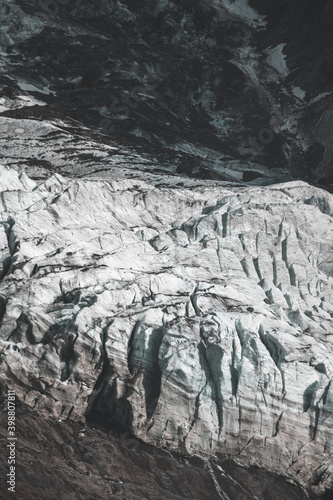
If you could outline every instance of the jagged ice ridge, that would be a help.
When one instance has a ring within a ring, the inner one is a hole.
[[[137,437],[156,445],[191,455],[230,457],[243,466],[256,465],[284,475],[317,494],[332,486],[333,435],[332,430],[333,390],[332,318],[333,310],[332,284],[333,198],[329,193],[299,181],[265,187],[195,184],[185,180],[161,187],[139,180],[72,180],[56,174],[39,184],[5,166],[0,171],[1,201],[0,240],[2,270],[0,288],[1,320],[1,377],[8,387],[15,387],[18,397],[41,414],[80,420],[97,413],[130,428]]]

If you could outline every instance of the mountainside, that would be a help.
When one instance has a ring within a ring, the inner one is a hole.
[[[87,126],[89,139],[104,149],[111,144],[130,148],[132,153],[150,157],[139,168],[149,168],[150,162],[162,172],[195,177],[267,184],[300,178],[332,191],[332,173],[331,118],[332,100],[331,57],[333,42],[330,23],[332,6],[328,0],[319,3],[312,0],[278,3],[253,0],[249,6],[245,0],[217,0],[197,2],[162,0],[140,1],[100,1],[97,6],[84,0],[44,0],[33,2],[17,0],[2,3],[2,51],[0,56],[1,116],[21,121],[22,134],[1,131],[4,141],[12,141],[18,149],[16,161],[41,177],[65,167],[45,146],[52,136],[32,133],[28,120],[56,123],[68,128]],[[94,172],[107,171],[114,163],[107,157],[92,158],[89,151],[76,151],[75,161],[67,162],[66,171],[74,175],[87,161]],[[72,160],[77,139],[67,144],[68,159]],[[4,161],[11,161],[12,153],[4,151]],[[29,158],[20,151],[29,149]],[[43,152],[38,151],[42,141]]]
[[[17,405],[18,460],[17,489],[22,498],[209,499],[331,498],[333,488],[333,332],[333,279],[332,74],[332,4],[327,0],[315,1],[209,0],[203,2],[160,0],[102,0],[96,5],[85,0],[15,1],[0,2],[0,251],[0,400],[5,418],[7,390],[15,390]],[[6,422],[2,423],[0,439],[6,443]]]

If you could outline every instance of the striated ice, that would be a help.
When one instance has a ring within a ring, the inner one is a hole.
[[[332,284],[333,197],[326,192],[300,181],[265,187],[232,186],[207,184],[157,187],[145,181],[128,179],[100,180],[73,180],[57,174],[37,184],[24,174],[3,166],[0,173],[1,198],[0,244],[2,267],[0,290],[1,334],[1,377],[8,387],[15,387],[18,397],[41,414],[81,420],[87,415],[97,413],[128,428],[146,442],[184,453],[210,457],[218,453],[232,458],[242,465],[257,465],[291,478],[317,494],[332,486],[333,422]],[[318,479],[320,473],[325,467],[326,473]]]

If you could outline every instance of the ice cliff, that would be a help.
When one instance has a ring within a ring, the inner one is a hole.
[[[41,415],[81,421],[94,414],[125,426],[145,442],[188,455],[231,458],[243,466],[255,465],[283,475],[317,495],[332,487],[333,420],[332,284],[333,196],[300,180],[262,188],[165,177],[164,184],[135,179],[70,179],[56,174],[39,183],[5,166],[0,173],[1,197],[0,241],[2,268],[0,291],[1,315],[1,383],[15,389],[19,398]]]

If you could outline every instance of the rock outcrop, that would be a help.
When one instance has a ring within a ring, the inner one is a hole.
[[[6,387],[15,388],[18,398],[41,415],[81,421],[99,416],[122,425],[145,442],[188,455],[230,458],[245,466],[255,465],[285,476],[318,496],[332,487],[332,465],[333,355],[332,351],[333,279],[332,247],[333,235],[333,197],[326,192],[299,181],[266,187],[253,187],[166,178],[163,186],[136,179],[72,180],[56,174],[37,184],[22,173],[3,167],[0,174],[1,196],[1,381]]]
[[[136,168],[149,169],[153,155],[157,159],[160,171],[195,177],[266,184],[301,179],[332,191],[332,72],[331,55],[333,44],[331,33],[332,6],[329,0],[300,0],[275,2],[258,0],[153,1],[101,0],[96,5],[87,0],[17,1],[0,2],[1,31],[0,36],[0,114],[11,119],[40,121],[51,120],[53,124],[82,128],[78,133],[97,137],[102,149],[112,141],[112,146],[130,146],[133,152],[149,156]],[[109,157],[84,150],[73,156],[78,142],[54,138],[55,148],[40,128],[32,137],[23,125],[21,132],[10,134],[0,131],[0,138],[15,145],[19,162],[40,176],[71,167],[74,173],[87,163],[94,172],[109,169]],[[52,153],[61,151],[65,142],[70,160],[64,163]],[[11,148],[4,148],[2,163],[10,164],[12,160]],[[47,147],[39,157],[40,142]]]

